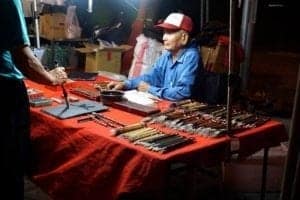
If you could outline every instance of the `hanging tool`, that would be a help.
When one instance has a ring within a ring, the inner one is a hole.
[[[61,84],[62,89],[64,98],[65,100],[67,110],[68,109],[69,109],[70,106],[69,105],[68,94],[64,86],[64,84]]]

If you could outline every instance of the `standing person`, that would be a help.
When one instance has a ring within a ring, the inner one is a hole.
[[[66,74],[62,68],[57,68],[48,73],[38,59],[34,55],[29,46],[30,44],[25,24],[25,20],[23,14],[21,0],[0,0],[0,23],[1,27],[0,36],[0,91],[2,94],[0,100],[0,153],[1,159],[0,170],[2,185],[0,191],[0,195],[12,200],[24,200],[24,183],[23,176],[29,165],[29,131],[30,127],[29,120],[29,107],[27,91],[23,81],[24,75],[33,80],[44,84],[55,85],[63,83],[67,78]]]
[[[171,13],[163,22],[155,26],[164,30],[163,38],[164,48],[166,50],[158,59],[154,64],[149,72],[136,78],[122,82],[111,82],[107,85],[111,89],[136,89],[140,91],[148,92],[158,97],[173,101],[185,99],[193,97],[193,89],[195,84],[196,78],[198,75],[202,66],[201,58],[196,43],[191,42],[190,35],[193,28],[193,23],[191,18],[181,13]]]

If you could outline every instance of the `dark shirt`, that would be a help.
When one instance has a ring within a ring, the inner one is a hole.
[[[0,0],[0,19],[1,29],[6,29],[0,31],[0,78],[19,79],[25,78],[21,72],[20,72],[14,63],[10,51],[15,47],[23,45],[30,45],[29,39],[23,12],[22,8],[22,4],[20,0]]]

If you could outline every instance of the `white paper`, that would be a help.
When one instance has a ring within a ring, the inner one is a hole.
[[[159,98],[149,93],[139,91],[135,90],[127,90],[129,91],[125,91],[124,97],[129,101],[143,105],[149,106],[153,106],[158,99],[159,101]]]

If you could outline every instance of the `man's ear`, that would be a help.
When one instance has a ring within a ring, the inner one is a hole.
[[[184,31],[182,31],[182,35],[181,38],[182,36],[181,41],[182,46],[184,46],[188,43],[189,37],[188,33]]]

